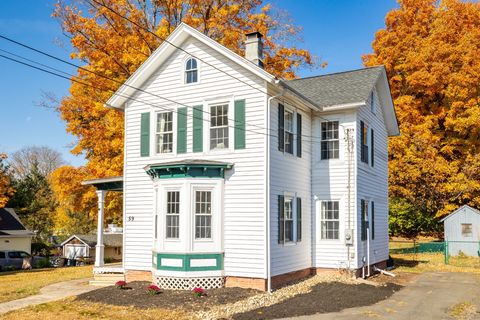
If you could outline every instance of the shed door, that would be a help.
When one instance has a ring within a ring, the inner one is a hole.
[[[65,256],[70,259],[76,259],[82,257],[86,257],[86,246],[84,245],[66,245],[65,250]]]

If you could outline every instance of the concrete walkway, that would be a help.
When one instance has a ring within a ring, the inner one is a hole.
[[[99,287],[90,286],[88,285],[90,278],[80,279],[56,283],[41,288],[39,294],[11,301],[0,303],[0,314],[2,314],[14,310],[23,308],[29,306],[36,305],[61,299],[72,296],[74,296],[97,289]]]
[[[412,282],[389,298],[371,306],[346,309],[340,312],[291,318],[289,319],[306,320],[373,319],[385,319],[394,320],[417,319],[421,320],[434,319],[454,319],[449,314],[449,309],[454,306],[460,303],[468,303],[476,307],[476,313],[475,311],[464,319],[480,319],[480,274],[458,273],[425,273],[420,275]]]

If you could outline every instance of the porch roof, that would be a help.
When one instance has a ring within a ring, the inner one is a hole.
[[[123,176],[114,176],[116,177],[111,177],[96,179],[87,180],[82,182],[81,184],[84,185],[90,185],[95,186],[97,190],[112,191],[123,191]]]

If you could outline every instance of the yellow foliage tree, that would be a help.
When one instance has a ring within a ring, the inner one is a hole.
[[[6,207],[5,206],[10,198],[14,193],[14,189],[11,187],[11,183],[10,178],[7,172],[7,167],[3,161],[7,159],[7,155],[5,154],[0,153],[0,208]]]
[[[78,77],[91,86],[86,86],[73,82],[68,96],[62,100],[58,109],[62,118],[67,124],[67,131],[77,137],[77,143],[71,153],[84,155],[89,162],[85,167],[76,169],[68,167],[59,168],[54,174],[53,187],[61,204],[74,204],[76,210],[93,213],[92,190],[82,189],[79,185],[81,179],[121,175],[123,167],[123,138],[124,126],[122,113],[102,106],[115,89],[134,72],[175,28],[183,21],[199,30],[239,54],[244,54],[244,33],[255,30],[264,34],[265,58],[266,69],[277,76],[289,79],[295,77],[295,70],[302,66],[314,66],[316,61],[307,50],[297,48],[294,44],[298,39],[300,29],[291,24],[289,20],[272,11],[269,5],[262,5],[263,0],[217,0],[213,1],[193,0],[164,0],[160,1],[136,0],[87,0],[75,1],[69,5],[59,2],[53,15],[59,19],[65,34],[69,35],[74,50],[71,57],[82,61],[87,69],[114,80],[112,81],[83,70],[78,70]],[[118,195],[112,195],[115,205],[107,205],[113,210],[121,200]],[[78,193],[78,201],[70,201],[70,192]],[[115,12],[129,18],[133,23],[119,16]],[[62,177],[65,172],[72,179]]]
[[[389,140],[390,159],[389,168],[390,195],[394,198],[403,198],[433,216],[443,216],[463,203],[480,207],[480,18],[480,3],[455,0],[399,0],[400,8],[390,11],[386,17],[386,28],[377,32],[373,45],[373,54],[364,56],[365,66],[384,64],[387,70],[402,135]]]

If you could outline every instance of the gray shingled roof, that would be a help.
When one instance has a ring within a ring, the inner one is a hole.
[[[26,230],[26,229],[15,212],[12,208],[0,208],[0,230]]]
[[[106,246],[117,247],[121,247],[123,243],[123,234],[118,233],[112,234],[108,234],[104,233],[103,238],[104,236],[104,245]],[[94,247],[97,243],[97,236],[96,234],[92,234],[80,235],[76,234],[75,236],[80,239],[91,247]]]
[[[314,102],[321,107],[325,107],[344,104],[367,101],[369,96],[384,68],[383,66],[379,66],[356,70],[292,80],[286,82],[286,84],[302,95]]]

